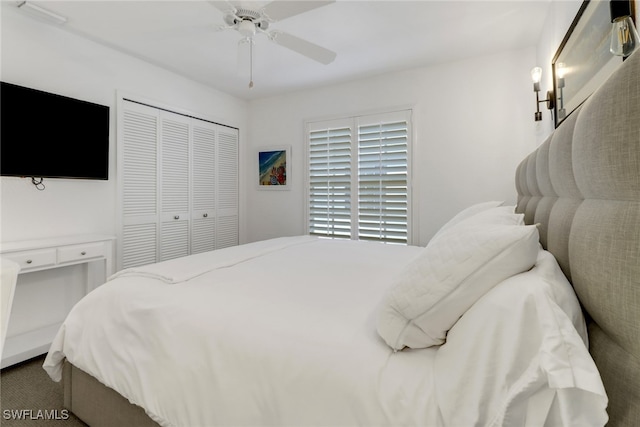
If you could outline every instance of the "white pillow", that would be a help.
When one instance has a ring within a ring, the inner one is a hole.
[[[490,426],[513,425],[559,425],[602,426],[607,422],[607,398],[600,376],[587,348],[587,330],[578,300],[571,286],[562,273],[553,255],[541,249],[535,267],[531,270],[514,276],[498,284],[475,303],[450,330],[445,344],[438,349],[435,360],[434,378],[440,410],[446,425],[477,425]]]
[[[499,206],[497,207],[491,207],[468,217],[458,220],[452,224],[448,224],[437,232],[431,240],[433,241],[457,227],[464,226],[488,224],[515,225],[524,225],[524,214],[515,213],[515,206]]]
[[[454,225],[463,220],[471,217],[479,213],[492,208],[502,206],[504,203],[504,201],[486,201],[488,202],[483,202],[472,205],[464,209],[458,213],[453,217],[439,229],[438,233]]]
[[[494,286],[505,279],[529,269],[535,264],[539,245],[537,228],[533,226],[509,225],[459,226],[427,246],[422,252],[405,267],[383,303],[378,316],[378,332],[389,346],[397,350],[407,347],[414,348],[423,348],[442,344],[445,340],[447,332],[472,304]]]

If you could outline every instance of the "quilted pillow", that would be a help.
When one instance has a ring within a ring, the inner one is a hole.
[[[498,283],[514,275],[528,270],[535,264],[539,245],[538,229],[534,226],[492,224],[488,225],[457,225],[440,238],[432,242],[404,268],[382,305],[378,318],[378,332],[388,345],[397,351],[405,347],[424,348],[444,343],[448,331],[465,312],[481,297]]]

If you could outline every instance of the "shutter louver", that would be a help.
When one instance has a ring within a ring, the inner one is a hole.
[[[218,209],[237,209],[238,199],[238,193],[237,160],[238,156],[237,145],[237,139],[236,135],[220,131],[219,136],[218,148],[219,156],[219,184]]]
[[[162,187],[162,212],[166,213],[181,212],[186,212],[189,208],[189,153],[188,149],[189,139],[189,126],[188,124],[164,118],[162,121],[162,173],[161,177]]]
[[[359,239],[380,241],[406,244],[408,240],[407,231],[408,221],[408,179],[407,124],[404,120],[400,122],[382,123],[372,125],[358,126],[358,233]]]
[[[191,225],[192,229],[191,238],[191,254],[199,253],[214,250],[215,248],[215,218],[206,218],[201,218],[193,219]]]
[[[309,189],[309,234],[328,237],[351,238],[351,129],[347,127],[339,128],[320,130],[310,132],[309,152],[309,170],[310,174]]]
[[[199,126],[193,128],[193,180],[192,184],[193,194],[193,209],[198,210],[208,210],[213,211],[215,207],[215,130]]]
[[[216,242],[217,249],[238,245],[238,215],[226,215],[218,218]]]
[[[218,184],[217,203],[216,226],[216,249],[237,245],[239,241],[238,224],[239,226],[238,213],[238,136],[237,132],[233,132],[221,129],[218,133]]]
[[[127,268],[149,264],[156,262],[157,232],[155,222],[148,224],[125,225],[123,231],[123,244],[122,248],[123,254],[123,261],[122,268]]]
[[[155,215],[157,211],[156,160],[157,117],[127,110],[124,114],[124,129],[123,133],[124,143],[123,188],[123,210],[125,216],[136,215]]]
[[[161,261],[163,261],[188,255],[189,251],[188,244],[188,232],[189,222],[185,220],[182,221],[166,222],[161,223],[161,234],[162,238],[161,253]]]

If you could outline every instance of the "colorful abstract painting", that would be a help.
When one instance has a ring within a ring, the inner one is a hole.
[[[281,187],[278,189],[284,189],[287,185],[287,165],[290,150],[286,147],[281,149],[267,149],[258,151],[258,171],[259,187]]]

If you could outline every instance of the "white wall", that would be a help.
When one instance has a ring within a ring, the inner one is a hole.
[[[515,169],[520,160],[536,147],[533,116],[535,105],[529,72],[536,62],[535,48],[526,49],[430,67],[383,75],[350,83],[303,91],[249,102],[248,154],[268,145],[292,145],[291,170],[287,173],[292,190],[277,192],[257,190],[251,175],[248,179],[247,236],[250,241],[278,236],[305,234],[305,197],[304,120],[382,110],[407,105],[414,109],[414,194],[419,226],[413,244],[425,244],[443,223],[461,209],[475,202],[498,199],[514,204],[516,195],[514,180]],[[254,155],[246,157],[245,169],[251,171],[256,168]]]
[[[2,60],[0,76],[3,80],[112,106],[110,181],[45,180],[47,190],[40,192],[26,179],[2,177],[0,240],[5,241],[78,233],[98,233],[115,234],[115,158],[115,90],[122,90],[229,124],[240,127],[241,190],[241,242],[306,232],[304,213],[304,120],[337,115],[347,115],[403,106],[414,107],[415,153],[415,201],[419,217],[416,243],[424,244],[447,218],[471,203],[492,198],[515,202],[513,175],[517,163],[554,129],[549,115],[545,114],[542,122],[534,122],[535,103],[528,71],[535,65],[544,66],[543,89],[551,87],[551,59],[581,4],[581,0],[553,1],[544,30],[536,47],[452,63],[384,75],[354,82],[263,99],[248,103],[74,35],[52,25],[44,24],[18,13],[14,7],[2,7]],[[255,150],[261,146],[291,144],[293,158],[289,174],[292,190],[284,192],[257,191],[254,181]]]
[[[246,125],[246,102],[184,78],[180,76],[69,33],[53,25],[43,23],[21,14],[12,5],[2,4],[2,44],[0,78],[4,81],[111,106],[109,181],[45,179],[46,191],[38,191],[27,178],[1,177],[1,241],[9,241],[72,234],[97,233],[114,235],[116,220],[116,91],[120,90],[201,116],[244,129]],[[240,132],[241,147],[246,145],[243,132]],[[52,132],[52,138],[61,137]],[[241,216],[244,203],[242,199]]]

